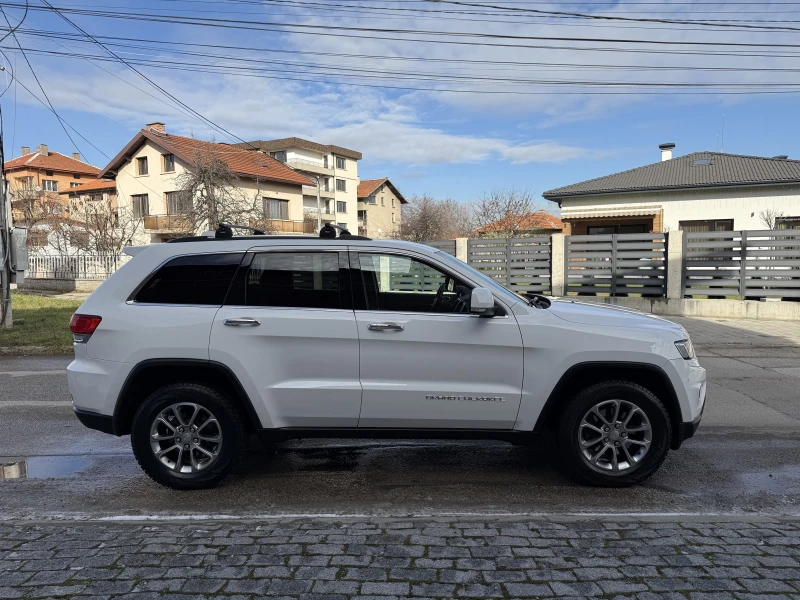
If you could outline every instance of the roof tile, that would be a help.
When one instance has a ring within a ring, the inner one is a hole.
[[[47,156],[36,152],[18,157],[4,163],[5,170],[24,169],[34,169],[58,171],[81,174],[97,175],[100,171],[100,169],[76,159],[69,157],[57,152],[49,152]]]

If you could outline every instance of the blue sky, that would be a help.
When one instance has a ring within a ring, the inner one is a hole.
[[[243,139],[268,139],[295,135],[362,151],[361,178],[389,176],[406,196],[427,194],[470,202],[493,187],[528,187],[538,195],[548,189],[659,161],[658,143],[675,142],[677,155],[719,148],[724,113],[724,151],[733,153],[800,158],[800,124],[797,94],[639,94],[643,82],[669,82],[691,92],[708,91],[698,86],[712,82],[746,86],[748,91],[775,90],[774,84],[800,84],[800,75],[792,72],[761,72],[757,69],[792,68],[798,57],[649,54],[657,45],[639,44],[637,54],[590,50],[528,49],[415,43],[384,39],[398,34],[380,33],[373,39],[346,37],[328,37],[296,30],[258,31],[191,26],[68,14],[69,18],[90,34],[123,38],[112,49],[128,60],[148,62],[135,67],[187,105]],[[47,143],[50,149],[66,153],[78,150],[94,165],[103,166],[147,121],[164,120],[170,133],[231,142],[224,134],[174,108],[173,103],[122,64],[47,54],[41,51],[109,57],[51,11],[31,10],[17,36],[58,113],[98,149],[74,134],[72,144],[51,112],[14,84],[1,99],[6,157],[19,156],[21,146]],[[117,12],[331,26],[406,29],[535,36],[608,37],[671,41],[789,44],[798,42],[797,32],[722,31],[698,27],[652,28],[622,24],[499,16],[451,17],[403,11],[423,4],[386,1],[362,2],[376,10],[362,14],[340,9],[357,2],[346,0],[310,3],[299,0],[216,2],[212,0],[174,0],[170,2],[107,0],[59,1],[54,6]],[[657,17],[669,19],[767,19],[770,5],[732,4],[703,13],[700,3],[637,4],[637,0],[597,5],[508,1],[491,3],[593,14]],[[592,95],[597,86],[512,85],[500,80],[504,77],[625,84],[628,95]],[[11,37],[0,44],[20,83],[43,96]],[[255,60],[270,60],[268,78],[232,75],[227,65],[249,65]],[[225,45],[236,49],[205,49],[194,46],[133,43],[130,39]],[[448,83],[436,78],[451,75],[494,78],[491,83]],[[227,69],[225,73],[188,71],[186,60]],[[1,3],[13,24],[23,15],[16,1]],[[406,82],[384,71],[425,74],[430,80]],[[449,93],[446,86],[496,91],[492,94]],[[361,70],[370,77],[342,78],[339,67]],[[790,19],[790,7],[775,6],[774,20]],[[496,62],[477,66],[443,62],[452,59]],[[728,68],[732,71],[692,71],[697,67]],[[175,55],[175,50],[224,56]],[[762,54],[796,52],[767,47]],[[505,67],[495,63],[526,62],[524,66]],[[384,87],[423,87],[415,92]],[[570,63],[571,67],[545,66],[541,63]],[[529,95],[505,94],[509,90],[535,92]],[[66,33],[71,37],[53,37],[48,31]],[[274,52],[245,50],[241,47],[269,49]],[[587,68],[591,63],[615,68]],[[587,48],[600,44],[570,43]],[[464,8],[440,5],[453,12]]]

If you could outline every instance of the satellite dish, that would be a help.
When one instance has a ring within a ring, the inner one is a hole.
[[[41,192],[42,190],[43,189],[39,186],[36,186],[35,189],[36,192]]]

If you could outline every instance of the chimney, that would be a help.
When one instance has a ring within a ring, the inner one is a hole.
[[[72,154],[72,158],[75,160],[79,161],[81,160],[80,153],[78,152],[73,152]]]
[[[44,156],[49,156],[48,147],[46,144],[41,144],[36,147],[36,152]]]
[[[675,147],[675,143],[666,143],[658,145],[661,152],[661,157],[662,162],[664,161],[671,160],[673,156],[673,150]]]
[[[21,149],[21,155],[23,156],[31,154],[30,147],[27,146],[23,146]]]
[[[166,133],[165,123],[159,122],[154,122],[146,124],[145,129],[150,130],[161,133]]]

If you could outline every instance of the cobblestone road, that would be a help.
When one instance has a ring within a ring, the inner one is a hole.
[[[714,522],[690,520],[678,522],[623,520],[505,520],[482,521],[334,522],[318,521],[154,524],[0,524],[0,599],[37,598],[123,598],[127,600],[278,597],[295,598],[473,598],[586,597],[699,600],[769,598],[800,599],[800,521],[787,520]]]

